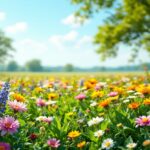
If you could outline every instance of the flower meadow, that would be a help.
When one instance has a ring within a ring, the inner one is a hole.
[[[0,150],[46,150],[50,149],[67,150],[76,150],[80,149],[87,150],[103,150],[101,149],[110,150],[108,149],[117,150],[129,150],[133,149],[140,150],[150,150],[150,85],[143,75],[125,75],[121,74],[112,76],[104,75],[86,76],[82,75],[78,76],[73,75],[67,76],[60,76],[56,77],[46,76],[11,77],[8,81],[7,76],[1,77],[0,86]]]

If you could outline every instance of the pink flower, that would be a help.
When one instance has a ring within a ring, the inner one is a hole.
[[[0,142],[0,150],[10,150],[10,145],[8,143]]]
[[[108,95],[108,96],[113,97],[118,95],[118,92],[110,92]]]
[[[7,133],[13,134],[13,133],[17,132],[18,127],[19,129],[19,124],[18,120],[15,120],[15,118],[8,116],[7,116],[3,118],[0,118],[0,126],[1,134],[2,136],[6,134]]]
[[[14,110],[14,111],[21,112],[27,111],[26,104],[25,104],[22,102],[17,102],[16,100],[14,101],[9,101],[8,104],[10,108]]]
[[[60,140],[58,140],[54,138],[50,139],[47,141],[47,143],[48,145],[53,148],[58,148],[60,145]]]
[[[38,121],[42,121],[50,124],[53,120],[55,118],[52,117],[40,116],[39,117],[35,119]]]
[[[141,116],[138,118],[136,118],[136,127],[141,126],[150,126],[150,115],[148,116]]]
[[[42,106],[46,106],[46,101],[40,98],[36,101],[37,106],[44,107]]]
[[[82,93],[78,95],[75,97],[75,98],[79,100],[82,100],[86,98],[86,95]]]

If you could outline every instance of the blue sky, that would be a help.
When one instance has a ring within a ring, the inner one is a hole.
[[[21,65],[25,64],[25,62],[31,59],[36,58],[41,60],[43,65],[56,66],[60,65],[64,65],[67,63],[71,63],[76,66],[84,67],[99,66],[115,66],[124,65],[128,64],[128,60],[130,53],[130,49],[122,45],[118,57],[114,59],[109,59],[105,62],[101,62],[98,55],[95,52],[96,47],[92,45],[92,39],[97,30],[97,26],[103,23],[104,18],[106,18],[107,14],[103,12],[86,21],[84,25],[81,26],[77,21],[76,23],[73,13],[77,10],[77,6],[71,5],[70,0],[13,0],[0,0],[0,29],[5,30],[6,34],[14,39],[14,43],[13,44],[16,49],[16,52],[13,59],[17,61]],[[148,57],[146,53],[142,52],[139,59],[143,61],[149,61]]]

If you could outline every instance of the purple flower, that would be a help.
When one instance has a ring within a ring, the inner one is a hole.
[[[0,92],[0,111],[2,114],[5,110],[6,102],[8,100],[9,88],[10,87],[9,83],[6,82],[3,86],[1,91]]]
[[[141,116],[138,118],[136,118],[136,127],[141,126],[150,126],[150,115],[148,116]]]
[[[50,139],[47,141],[47,143],[48,145],[53,148],[58,148],[60,145],[60,140],[58,140],[54,138]]]
[[[13,134],[13,133],[17,132],[17,130],[19,127],[19,123],[16,119],[15,121],[15,118],[8,116],[7,116],[3,118],[0,118],[0,126],[1,134],[2,136],[6,134],[7,133]]]
[[[8,143],[0,142],[0,150],[10,150],[10,145]]]

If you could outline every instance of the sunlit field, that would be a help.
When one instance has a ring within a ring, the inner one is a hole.
[[[4,147],[8,149],[21,150],[45,150],[49,149],[68,150],[74,150],[79,149],[88,150],[109,149],[120,150],[135,149],[139,150],[143,149],[148,150],[150,147],[150,97],[150,85],[148,84],[149,76],[147,76],[143,73],[136,73],[131,73],[54,73],[1,73],[0,78],[0,89],[1,105],[0,109],[1,113],[0,124],[0,131],[1,133],[0,140]]]

